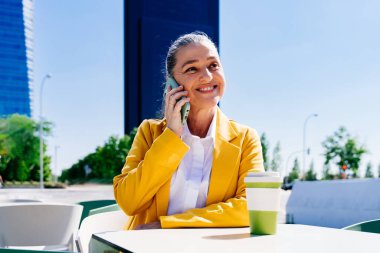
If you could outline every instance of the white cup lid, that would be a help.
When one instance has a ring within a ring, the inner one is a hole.
[[[280,177],[245,177],[244,180],[244,182],[248,183],[249,182],[281,182],[284,180]]]
[[[248,172],[247,176],[245,177],[280,177],[280,176],[279,172],[271,171],[268,171],[264,172]]]

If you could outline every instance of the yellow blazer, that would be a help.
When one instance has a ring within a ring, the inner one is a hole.
[[[131,217],[126,225],[126,229],[132,229],[141,224],[145,224],[156,221],[160,221],[162,228],[189,227],[236,227],[249,226],[249,220],[247,211],[244,178],[248,171],[264,171],[260,139],[256,131],[228,119],[218,108],[216,115],[216,133],[212,168],[210,178],[206,207],[191,209],[183,213],[167,216],[171,179],[172,175],[176,170],[189,148],[176,134],[166,127],[166,120],[144,120],[138,129],[121,174],[114,178],[114,192],[116,201],[124,212]]]

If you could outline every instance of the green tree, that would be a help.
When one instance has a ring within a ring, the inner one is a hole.
[[[290,183],[294,181],[299,179],[300,167],[300,165],[298,160],[297,157],[294,161],[293,166],[290,173],[289,174],[287,178],[287,182]]]
[[[308,181],[316,181],[317,179],[317,175],[314,169],[314,161],[312,161],[310,165],[309,169],[306,173],[305,176],[305,180]]]
[[[60,181],[67,181],[70,183],[83,182],[94,179],[101,180],[105,182],[112,182],[113,177],[120,173],[125,161],[125,159],[131,147],[134,138],[136,134],[136,129],[133,129],[130,134],[120,138],[111,135],[104,145],[96,148],[95,152],[89,154],[70,167],[69,169],[64,170],[59,178]]]
[[[368,162],[366,167],[365,178],[373,178],[374,176],[372,168],[372,164],[369,162]]]
[[[378,166],[378,178],[380,178],[380,163]]]
[[[331,173],[330,169],[330,165],[328,164],[324,164],[323,169],[322,176],[322,180],[330,180],[334,179],[334,175]]]
[[[329,164],[330,162],[334,162],[338,167],[341,175],[346,175],[347,170],[348,171],[352,172],[353,177],[358,177],[358,171],[362,155],[367,152],[363,145],[359,145],[357,140],[350,136],[345,127],[340,127],[332,136],[328,136],[326,140],[322,144],[323,148],[325,149],[324,153],[325,159],[325,165]]]
[[[273,153],[271,162],[270,167],[272,171],[279,171],[280,166],[282,158],[281,157],[280,150],[281,152],[280,142],[277,142],[276,145],[273,150]]]
[[[269,168],[269,159],[268,155],[269,149],[269,142],[267,138],[265,133],[262,133],[262,135],[260,137],[262,149],[262,153],[263,157],[264,165],[265,170],[268,170]]]
[[[39,144],[38,129],[39,125],[30,118],[20,115],[15,114],[5,118],[0,118],[0,150],[2,150],[0,161],[0,173],[4,180],[15,180],[19,181],[34,180],[39,180]],[[45,155],[44,156],[44,180],[48,180],[51,176],[50,163],[50,157]],[[44,137],[48,136],[51,132],[52,124],[49,122],[43,122],[42,128]],[[46,152],[46,143],[43,147]]]

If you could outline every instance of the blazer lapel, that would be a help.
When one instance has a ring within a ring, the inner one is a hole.
[[[227,186],[230,184],[231,176],[234,172],[233,169],[238,161],[238,157],[240,156],[241,148],[229,142],[235,139],[237,135],[233,128],[230,125],[228,118],[223,114],[219,108],[217,108],[215,146],[213,154],[213,163],[210,178],[208,196],[206,205],[208,205],[223,201],[223,198],[227,190]],[[168,180],[157,193],[157,212],[158,216],[167,215],[168,203],[169,203],[170,187],[171,180]],[[164,118],[162,128],[162,132],[166,127],[166,121]]]
[[[215,145],[213,156],[213,163],[210,178],[208,196],[206,205],[208,205],[222,201],[225,194],[227,190],[227,186],[230,185],[231,177],[233,173],[233,169],[238,161],[241,149],[234,144],[230,143],[237,135],[233,128],[230,125],[228,118],[217,108],[217,119]]]

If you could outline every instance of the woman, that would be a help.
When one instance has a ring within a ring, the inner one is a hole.
[[[234,227],[249,226],[249,221],[246,204],[244,178],[248,171],[264,171],[260,140],[256,131],[228,119],[220,110],[217,105],[224,93],[225,85],[224,73],[217,50],[213,42],[203,33],[196,32],[181,36],[170,46],[166,60],[166,78],[173,77],[180,86],[174,89],[168,89],[165,98],[165,118],[160,120],[144,120],[139,128],[121,174],[114,178],[114,191],[117,202],[125,213],[131,217],[126,228],[133,229],[189,227]],[[186,102],[190,103],[190,110],[186,124],[182,126],[180,109]]]

